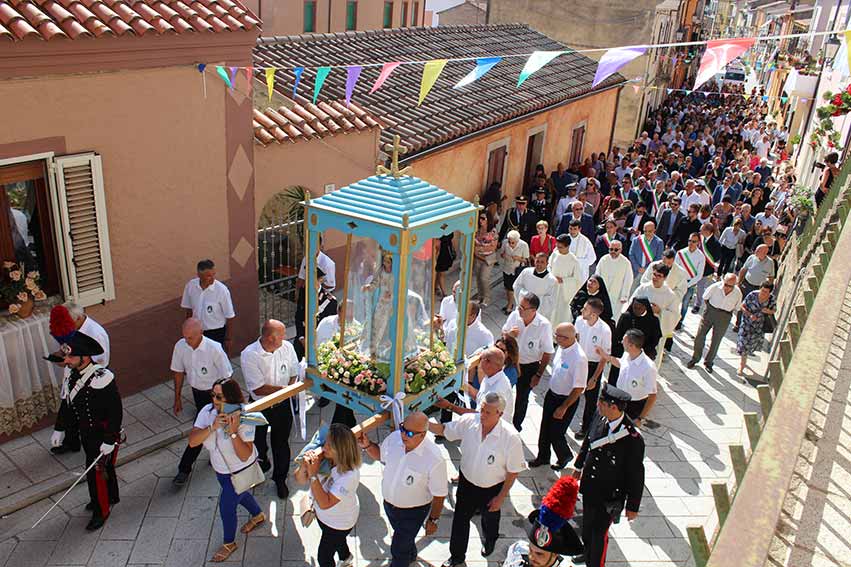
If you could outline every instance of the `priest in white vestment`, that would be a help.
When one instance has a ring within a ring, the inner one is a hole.
[[[548,270],[548,255],[541,252],[536,255],[534,266],[526,268],[522,271],[513,284],[514,293],[518,304],[524,292],[531,292],[539,298],[540,302],[538,313],[549,320],[551,320],[555,306],[558,283],[556,279]]]
[[[596,255],[593,244],[585,235],[581,234],[581,225],[580,221],[572,220],[569,226],[569,233],[571,240],[569,250],[578,260],[582,269],[581,280],[582,282],[586,281],[591,272],[591,266],[596,262]]]
[[[651,282],[639,285],[630,298],[630,302],[637,298],[646,298],[650,301],[653,311],[659,318],[663,337],[670,337],[673,333],[680,316],[679,311],[681,300],[665,282],[671,270],[661,262],[650,270],[645,270],[651,273]],[[661,365],[664,349],[659,347],[656,362],[657,366]]]
[[[600,257],[596,269],[596,274],[602,278],[605,283],[609,295],[613,316],[613,320],[617,322],[623,310],[628,303],[633,282],[632,264],[622,253],[623,244],[620,240],[612,239],[609,248],[609,254]]]
[[[549,256],[548,269],[558,282],[558,289],[556,293],[555,304],[552,316],[547,318],[555,325],[566,322],[572,322],[571,305],[574,296],[583,283],[581,266],[577,258],[569,249],[571,238],[567,235],[559,235],[555,251]]]

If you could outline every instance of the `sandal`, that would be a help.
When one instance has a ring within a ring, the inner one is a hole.
[[[227,560],[230,556],[237,548],[237,544],[234,542],[230,543],[223,543],[219,550],[215,554],[211,560],[211,562],[223,562]]]
[[[261,512],[260,514],[251,518],[242,526],[240,531],[245,534],[247,534],[254,530],[256,527],[260,525],[266,521],[265,515]]]

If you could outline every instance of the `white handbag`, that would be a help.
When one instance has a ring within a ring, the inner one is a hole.
[[[216,448],[220,453],[224,462],[230,473],[231,480],[235,493],[238,495],[262,483],[266,480],[265,475],[261,468],[257,459],[245,467],[235,472],[231,468],[223,452],[218,445],[218,435],[214,431]]]

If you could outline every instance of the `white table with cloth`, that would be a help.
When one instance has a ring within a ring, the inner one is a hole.
[[[41,357],[57,350],[59,345],[49,333],[49,307],[40,307],[28,319],[0,318],[0,434],[11,434],[32,426],[49,413],[56,411],[59,405],[59,396],[62,380],[62,369]]]

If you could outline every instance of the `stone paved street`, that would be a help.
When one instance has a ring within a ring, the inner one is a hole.
[[[673,356],[663,362],[658,403],[651,416],[659,427],[647,428],[646,488],[639,518],[631,525],[624,520],[612,528],[608,565],[660,567],[693,565],[684,529],[690,524],[702,523],[710,535],[717,525],[709,482],[732,478],[727,445],[746,441],[741,412],[758,410],[754,388],[735,379],[736,356],[732,351],[732,332],[726,337],[712,377],[701,367],[686,371],[683,344],[689,344],[699,318],[689,314],[683,331],[676,336]],[[173,567],[203,565],[221,543],[221,525],[217,511],[219,488],[205,452],[198,461],[189,485],[177,490],[170,483],[186,441],[180,440],[119,467],[121,499],[104,529],[93,534],[83,530],[89,515],[83,508],[87,498],[85,486],[77,486],[46,521],[33,531],[28,528],[60,495],[38,502],[0,519],[0,565],[19,567],[52,565],[123,566],[162,565]],[[314,565],[319,527],[301,528],[294,507],[304,492],[294,489],[288,503],[277,501],[272,482],[254,490],[268,515],[276,518],[247,537],[238,537],[239,548],[228,565]],[[536,506],[557,475],[547,468],[522,473],[503,511],[500,540],[490,563],[481,558],[479,537],[474,526],[468,551],[469,566],[501,565],[508,545],[525,534],[525,516]],[[362,467],[361,517],[349,541],[358,567],[387,565],[390,540],[380,498],[380,465],[370,462]],[[420,564],[437,566],[448,557],[448,538],[454,501],[451,491],[437,537],[420,539]],[[152,433],[180,423],[167,413],[168,405],[154,401],[141,413],[129,406],[125,412],[133,427],[149,429]],[[31,442],[15,447],[0,446],[0,464],[4,469],[4,484],[24,473],[28,485],[39,479],[36,473],[28,473],[19,455]],[[527,458],[534,457],[546,379],[534,393],[523,435]],[[499,303],[488,308],[484,320],[495,332],[504,318]],[[321,419],[330,420],[333,407],[309,411],[308,431],[313,431]],[[460,459],[456,445],[445,445],[454,468]],[[45,431],[32,436],[44,447]],[[163,400],[169,397],[168,386],[159,386]],[[764,360],[753,363],[752,368],[761,368]],[[6,497],[16,489],[3,488]],[[571,448],[579,447],[570,437]],[[157,415],[141,415],[149,410]],[[293,442],[296,451],[302,444]]]

